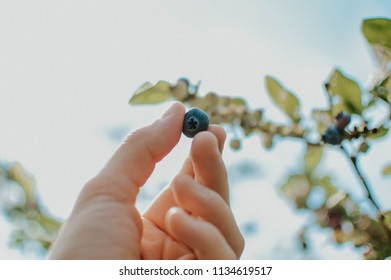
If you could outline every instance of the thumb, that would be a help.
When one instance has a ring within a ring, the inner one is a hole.
[[[90,183],[93,189],[100,194],[108,195],[115,199],[128,202],[134,204],[138,193],[139,187],[143,185],[152,173],[157,162],[161,161],[175,146],[179,142],[182,130],[182,125],[185,112],[184,106],[180,103],[176,101],[161,118],[150,125],[137,130],[131,133],[123,142],[104,167]]]

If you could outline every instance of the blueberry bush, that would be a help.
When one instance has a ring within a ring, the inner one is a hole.
[[[378,65],[368,89],[340,69],[334,69],[323,86],[328,101],[322,109],[313,109],[309,116],[304,115],[301,110],[299,98],[277,79],[270,76],[265,77],[266,91],[275,105],[287,116],[287,122],[282,124],[266,118],[264,113],[266,108],[251,110],[244,98],[225,96],[214,92],[200,93],[200,83],[194,85],[186,78],[179,78],[176,83],[161,81],[154,84],[147,82],[140,86],[131,97],[129,103],[135,105],[157,104],[171,100],[177,100],[189,107],[198,107],[207,113],[211,124],[221,124],[229,130],[242,130],[240,138],[236,132],[229,142],[230,148],[240,151],[246,136],[255,134],[259,136],[264,149],[270,149],[280,141],[285,141],[293,138],[304,143],[307,148],[302,158],[301,171],[288,174],[280,188],[285,197],[298,209],[311,213],[311,218],[298,236],[304,250],[308,249],[307,229],[314,226],[329,229],[336,243],[349,242],[360,248],[365,248],[363,258],[368,259],[385,259],[391,257],[391,211],[381,207],[375,198],[374,189],[364,175],[359,163],[361,156],[368,152],[371,146],[376,145],[378,139],[386,137],[389,131],[391,122],[391,20],[383,18],[373,18],[362,21],[362,32],[375,54]],[[19,247],[39,245],[42,250],[47,250],[55,238],[62,223],[47,212],[38,198],[33,177],[18,163],[0,162],[0,193],[13,192],[13,199],[5,195],[0,196],[0,205],[5,215],[14,225],[15,230],[11,238],[11,243]],[[352,170],[357,177],[369,207],[362,207],[362,201],[357,201],[356,197],[336,185],[333,176],[319,172],[318,167],[321,160],[331,149],[336,150],[343,154],[351,164]],[[380,107],[386,110],[378,110],[381,121],[375,122],[366,116],[369,111],[375,111]],[[309,198],[317,193],[322,193],[322,201],[315,207],[309,203]],[[383,176],[391,176],[391,161],[383,163]]]
[[[371,145],[376,145],[376,139],[387,136],[391,122],[391,72],[388,65],[391,60],[391,20],[382,18],[365,19],[362,24],[362,32],[375,53],[378,63],[378,68],[372,79],[370,88],[366,89],[340,69],[334,69],[323,87],[329,102],[321,109],[314,109],[309,117],[302,114],[298,97],[275,78],[270,76],[265,77],[266,91],[276,106],[285,113],[289,121],[282,125],[266,118],[264,113],[266,108],[251,110],[244,98],[225,96],[214,92],[200,93],[200,83],[192,85],[187,78],[181,78],[174,84],[162,80],[154,84],[146,83],[136,90],[129,102],[131,105],[144,104],[155,104],[171,100],[177,100],[190,107],[197,107],[205,111],[209,116],[211,123],[223,125],[234,131],[241,127],[243,138],[249,135],[258,134],[265,149],[270,149],[279,141],[292,138],[302,141],[308,146],[303,158],[301,171],[287,176],[280,190],[298,209],[311,212],[313,217],[299,235],[303,249],[307,249],[306,230],[315,223],[318,227],[331,229],[336,243],[352,242],[356,247],[365,247],[364,259],[383,259],[391,257],[391,211],[382,209],[374,197],[372,186],[364,176],[359,164],[360,156],[368,152]],[[361,201],[355,201],[352,195],[341,190],[335,183],[332,176],[323,174],[317,168],[323,156],[330,149],[337,149],[348,159],[366,195],[365,199],[371,204],[370,209],[363,209]],[[367,112],[381,108],[386,108],[386,115],[378,117],[383,121],[376,123],[367,117]],[[231,149],[240,150],[244,140],[238,137],[238,133],[233,133],[230,142]],[[322,203],[314,207],[309,203],[309,197],[322,193]],[[386,177],[391,174],[391,164],[385,162],[383,172]],[[354,117],[355,123],[351,123]]]

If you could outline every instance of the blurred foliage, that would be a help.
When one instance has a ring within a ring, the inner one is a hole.
[[[391,175],[391,165],[388,165],[384,167],[383,172],[384,175]]]
[[[301,111],[299,98],[274,77],[265,77],[266,91],[273,102],[287,117],[286,123],[277,123],[265,118],[265,109],[250,110],[245,99],[240,97],[232,97],[210,92],[203,95],[199,93],[199,82],[195,87],[187,78],[180,78],[175,85],[165,81],[160,81],[156,84],[147,83],[143,85],[134,93],[129,102],[131,105],[142,104],[153,104],[168,100],[178,100],[190,107],[198,107],[208,113],[211,123],[224,125],[234,133],[230,141],[230,147],[235,150],[241,150],[243,140],[235,133],[241,128],[244,137],[253,134],[258,134],[265,149],[271,149],[278,140],[289,138],[299,139],[308,147],[303,155],[302,166],[298,172],[288,174],[281,187],[282,193],[291,201],[295,208],[311,212],[314,218],[308,223],[315,223],[317,227],[331,229],[336,243],[350,242],[357,247],[365,247],[364,259],[384,259],[391,256],[391,211],[383,210],[374,197],[372,188],[360,169],[359,160],[361,156],[369,151],[371,146],[376,144],[376,140],[387,136],[390,127],[391,111],[391,75],[389,64],[391,57],[391,20],[382,18],[364,19],[362,26],[362,32],[373,50],[378,60],[378,68],[373,75],[370,87],[366,89],[340,69],[334,69],[324,86],[328,102],[323,109],[315,108],[308,118]],[[321,174],[317,168],[323,156],[330,149],[337,149],[352,163],[352,169],[366,194],[366,199],[373,209],[362,209],[363,201],[356,201],[351,194],[344,192],[334,182],[332,176]],[[378,117],[383,121],[375,123],[365,117],[367,112],[377,106],[388,107],[386,115]],[[306,225],[298,237],[303,249],[308,250],[307,229],[312,225]],[[391,165],[384,163],[383,175],[391,175]],[[354,117],[355,125],[350,123]]]
[[[314,108],[309,116],[304,116],[301,111],[299,98],[274,77],[266,76],[265,81],[266,91],[273,102],[287,117],[286,123],[277,123],[265,117],[265,108],[250,110],[245,98],[226,96],[212,92],[201,95],[199,91],[200,83],[193,84],[186,78],[181,78],[174,84],[162,80],[154,84],[146,82],[136,90],[129,101],[130,105],[155,104],[171,100],[178,100],[190,107],[199,107],[209,115],[211,123],[222,124],[234,132],[229,146],[235,150],[241,150],[243,138],[249,135],[259,135],[262,146],[266,149],[270,149],[280,140],[293,138],[303,142],[306,147],[299,171],[287,175],[280,190],[295,208],[312,213],[313,217],[297,236],[304,251],[310,248],[306,230],[312,226],[331,229],[336,243],[350,242],[357,247],[365,247],[364,259],[383,259],[391,257],[391,211],[383,210],[374,198],[373,191],[368,181],[363,175],[358,163],[361,155],[367,153],[377,140],[386,136],[389,132],[391,116],[391,74],[390,70],[391,50],[391,20],[382,18],[364,19],[361,30],[378,59],[378,68],[373,74],[371,85],[366,89],[340,69],[334,69],[325,84],[325,91],[328,101],[324,108]],[[38,246],[44,252],[49,248],[56,237],[62,223],[47,212],[37,196],[34,178],[18,163],[0,162],[0,208],[14,227],[10,242],[19,248]],[[369,209],[360,207],[363,203],[354,199],[352,195],[342,191],[335,183],[332,176],[319,172],[318,167],[323,157],[331,149],[337,149],[347,157],[366,194],[366,199],[373,208]],[[368,110],[373,110],[377,106],[388,107],[387,114],[381,117],[382,123],[374,123],[365,117]],[[383,175],[391,175],[391,163],[384,163]],[[352,116],[356,125],[349,124]],[[243,133],[237,134],[239,128]]]
[[[265,84],[271,98],[274,102],[294,123],[298,123],[300,120],[300,112],[299,101],[297,97],[292,93],[282,87],[282,86],[278,81],[271,77],[265,77]]]
[[[357,83],[351,79],[347,78],[340,70],[336,69],[331,76],[326,84],[326,88],[331,98],[336,97],[332,109],[333,109],[332,114],[336,115],[340,112],[347,112],[356,114],[361,115],[364,108],[361,101],[362,93]]]
[[[13,225],[13,231],[11,234],[10,245],[25,250],[33,248],[35,253],[44,255],[55,239],[62,223],[60,220],[52,216],[45,210],[36,193],[36,186],[34,178],[18,163],[0,162],[0,206],[4,215]]]
[[[365,37],[374,49],[379,60],[381,64],[389,62],[391,59],[391,20],[384,18],[373,18],[364,20],[362,27],[362,31]]]

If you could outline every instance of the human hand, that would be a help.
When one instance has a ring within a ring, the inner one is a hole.
[[[167,188],[163,190],[142,216],[135,207],[135,203],[139,189],[151,175],[157,162],[161,161],[175,146],[181,137],[184,108],[180,103],[175,103],[162,117],[151,125],[138,130],[128,136],[101,171],[85,185],[80,193],[70,217],[64,225],[51,251],[50,258],[55,259],[239,259],[244,247],[244,240],[237,226],[229,205],[229,199],[227,175],[221,155],[225,139],[225,131],[219,126],[211,125],[207,131],[199,133],[194,137],[189,155],[178,174]]]

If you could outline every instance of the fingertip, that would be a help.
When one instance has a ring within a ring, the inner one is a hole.
[[[176,204],[182,208],[186,211],[191,214],[198,213],[197,216],[203,216],[199,214],[205,212],[206,209],[210,207],[215,208],[209,203],[213,201],[217,197],[223,200],[216,192],[202,185],[196,181],[193,177],[186,175],[177,175],[171,187],[172,193]]]
[[[145,150],[149,152],[155,162],[159,162],[164,156],[168,154],[179,141],[181,136],[182,128],[182,124],[185,112],[185,109],[183,104],[179,102],[174,102],[162,116],[162,117],[148,126],[136,130],[127,136],[123,143],[130,151],[132,145],[135,149],[132,150],[140,151]]]
[[[215,152],[220,153],[218,140],[216,136],[213,132],[208,131],[204,131],[199,133],[193,139],[191,153],[192,157],[204,156],[204,155],[208,156],[212,153]]]
[[[166,228],[171,236],[175,239],[189,247],[199,259],[237,259],[237,257],[223,236],[217,228],[211,224],[201,219],[195,217],[187,213],[182,209],[178,207],[173,207],[168,210],[165,218]]]
[[[177,225],[180,225],[184,223],[184,220],[188,215],[184,210],[179,207],[171,207],[167,212],[165,216],[165,222],[166,228],[169,232],[172,235],[177,238]]]
[[[197,134],[193,141],[191,149],[190,154],[195,170],[198,170],[199,172],[195,172],[196,174],[200,172],[206,175],[207,174],[212,175],[216,167],[222,163],[221,154],[219,149],[218,140],[216,136],[212,132],[207,131]],[[200,182],[205,185],[206,182],[202,181]],[[212,181],[207,183],[213,183]]]
[[[218,146],[217,147],[221,154],[222,153],[224,146],[226,138],[226,133],[222,126],[214,124],[209,126],[208,130],[203,132],[198,133],[194,138],[193,142],[198,142],[211,141],[206,143],[208,145]]]
[[[218,141],[218,146],[221,153],[222,153],[224,146],[224,145],[226,138],[226,133],[222,126],[215,124],[213,124],[209,126],[208,131],[214,134],[216,137]]]
[[[194,180],[191,176],[184,174],[177,174],[172,181],[172,186],[174,189],[186,187],[188,184],[192,184],[193,180]]]
[[[183,174],[178,174],[173,180],[171,184],[171,188],[174,200],[178,205],[182,206],[183,203],[182,203],[185,197],[189,196],[189,189],[191,194],[191,189],[196,187],[195,184],[194,180],[191,176]]]
[[[190,232],[194,232],[196,230],[197,224],[198,219],[190,214],[184,209],[180,207],[174,206],[169,209],[166,214],[165,219],[166,227],[170,233],[177,239],[183,241],[184,236],[188,236]]]
[[[124,140],[108,161],[100,172],[100,176],[105,178],[108,183],[104,186],[99,185],[97,188],[111,195],[118,196],[121,200],[124,190],[134,204],[138,190],[146,181],[152,173],[156,164],[160,161],[176,146],[180,139],[182,131],[182,125],[185,112],[184,106],[179,102],[174,102],[161,118],[149,125],[138,129],[130,133]]]
[[[181,215],[182,216],[187,214],[185,212],[182,208],[178,207],[172,207],[167,211],[166,218],[166,219],[170,219],[168,220],[172,221],[172,219],[179,219]]]
[[[178,115],[178,119],[180,115],[185,115],[185,107],[181,102],[177,101],[175,101],[163,115],[162,117],[163,119],[169,117],[169,116],[173,116]]]

